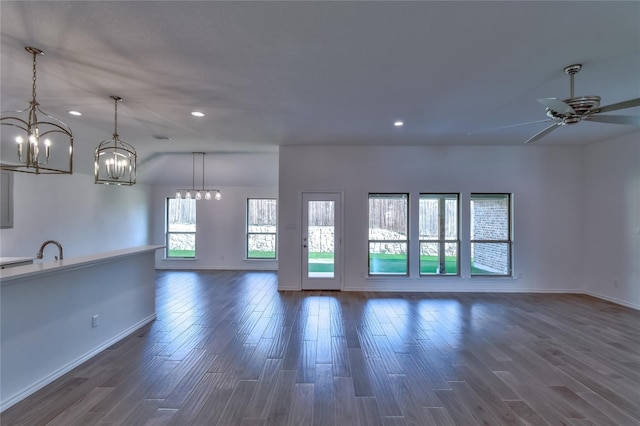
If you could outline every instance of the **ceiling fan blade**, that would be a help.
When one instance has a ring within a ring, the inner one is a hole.
[[[543,120],[538,120],[529,122],[525,122],[516,124],[503,126],[492,128],[475,131],[467,133],[467,135],[471,135],[476,134],[489,132],[501,130],[516,127],[532,124],[554,121],[550,119],[545,119]]]
[[[571,113],[575,113],[574,109],[569,105],[563,101],[556,98],[542,98],[537,100],[538,102],[552,110],[558,113],[564,114]]]
[[[606,123],[617,124],[629,125],[633,126],[640,127],[640,116],[613,115],[607,115],[593,114],[584,118],[585,120],[590,121]]]
[[[544,129],[526,141],[525,144],[527,144],[538,140],[545,136],[563,124],[559,123],[554,123],[554,124]]]
[[[640,98],[637,98],[629,100],[601,107],[597,111],[599,112],[597,113],[608,112],[622,109],[631,108],[636,106],[640,106]]]

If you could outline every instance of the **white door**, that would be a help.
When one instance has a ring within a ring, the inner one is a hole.
[[[301,243],[302,255],[302,290],[341,290],[342,255],[341,244],[342,238],[341,215],[341,193],[303,193],[302,200],[302,239]]]

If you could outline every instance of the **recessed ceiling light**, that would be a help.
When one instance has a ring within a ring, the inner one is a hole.
[[[191,112],[191,115],[197,117],[204,117],[205,115],[205,114],[199,111],[195,111]]]
[[[402,127],[404,124],[404,122],[399,120],[397,121],[395,121],[394,124],[395,127]]]
[[[67,112],[70,112],[68,113],[75,116],[79,116],[83,115],[81,113],[77,111],[72,110]]]

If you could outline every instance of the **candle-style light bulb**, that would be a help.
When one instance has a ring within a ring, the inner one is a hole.
[[[105,162],[106,173],[110,178],[112,175],[113,163],[113,159],[107,159]]]
[[[36,137],[33,133],[29,135],[29,145],[27,149],[27,157],[30,157],[26,160],[28,161],[35,162],[37,159],[38,154],[38,150],[37,139]]]
[[[32,144],[32,159],[34,163],[37,163],[38,162],[39,152],[39,147],[38,138],[32,136],[33,139]]]
[[[22,145],[24,141],[22,137],[20,136],[16,137],[16,139],[18,146],[18,155],[19,161],[23,161],[22,158],[23,149],[23,145]]]
[[[45,145],[45,155],[48,160],[50,156],[50,151],[51,141],[48,139],[46,139],[44,143]]]
[[[119,163],[118,176],[119,178],[124,176],[126,168],[126,160],[120,160]]]

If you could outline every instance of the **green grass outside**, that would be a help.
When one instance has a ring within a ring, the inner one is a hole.
[[[333,252],[310,252],[309,254],[309,258],[312,259],[333,259],[335,255]]]
[[[275,259],[276,253],[275,255],[275,251],[266,251],[250,250],[248,253],[248,258],[255,259]]]
[[[308,272],[334,272],[334,264],[332,263],[309,263],[308,266]]]
[[[420,274],[435,274],[439,266],[439,259],[435,256],[420,256]],[[445,269],[448,274],[457,274],[457,258],[452,256],[445,256]]]
[[[195,258],[195,250],[185,250],[169,249],[168,252],[168,257],[187,258]]]
[[[407,274],[407,256],[400,254],[371,254],[370,263],[372,273],[395,274]],[[424,255],[420,257],[420,274],[435,274],[439,264],[437,256],[428,256]],[[450,256],[445,256],[445,267],[448,274],[458,274],[456,257]],[[471,266],[471,272],[474,274],[491,274],[490,272]]]
[[[370,253],[369,264],[370,273],[375,274],[398,274],[403,275],[408,273],[407,268],[408,266],[406,254],[384,254]]]
[[[406,255],[390,254],[371,254],[370,264],[374,267],[370,270],[374,273],[397,274],[406,274],[407,261],[406,260]],[[329,253],[311,252],[309,255],[309,272],[334,272],[334,263],[318,262],[313,262],[314,259],[320,260],[333,259],[334,253]],[[438,260],[436,256],[420,256],[420,274],[435,274],[438,266]],[[175,258],[195,258],[195,250],[180,250],[172,249],[168,251],[168,257]],[[249,251],[249,258],[274,258],[276,253],[272,251]],[[451,256],[445,256],[445,266],[448,273],[456,274],[456,258]],[[471,266],[471,270],[472,274],[492,274],[487,271]]]
[[[308,256],[309,260],[308,267],[308,272],[334,272],[334,264],[333,260],[336,254],[329,252],[309,252]],[[326,260],[332,260],[329,262]]]

